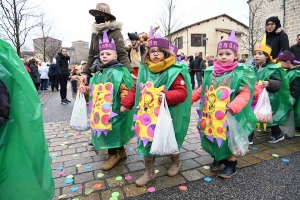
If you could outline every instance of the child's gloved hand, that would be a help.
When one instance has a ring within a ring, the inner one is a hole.
[[[129,111],[129,109],[122,105],[121,104],[120,111],[120,112],[124,112]]]
[[[159,101],[161,102],[162,100],[162,98],[164,94],[163,92],[160,92],[158,96]]]

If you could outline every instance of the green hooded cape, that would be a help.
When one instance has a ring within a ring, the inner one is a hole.
[[[222,133],[227,135],[223,137],[227,138],[224,140],[206,135],[207,128],[201,130],[202,124],[200,125],[202,118],[202,113],[204,109],[206,90],[205,88],[210,88],[211,85],[216,89],[222,86],[227,86],[233,91],[230,95],[230,103],[237,95],[237,94],[247,86],[249,86],[249,90],[253,95],[255,84],[255,74],[253,70],[249,67],[240,63],[232,72],[226,73],[219,77],[215,77],[212,73],[214,67],[212,66],[208,68],[204,71],[204,80],[202,85],[202,89],[199,107],[200,112],[199,115],[198,128],[200,132],[201,144],[205,151],[212,155],[216,160],[222,160],[232,156],[232,152],[230,150],[228,146],[228,142],[227,137],[230,137],[230,130],[228,130],[228,126],[225,125],[222,127],[227,129],[226,133]],[[257,120],[251,108],[252,99],[251,97],[248,103],[239,113],[234,115],[236,119],[244,129],[248,135],[254,130],[257,122]],[[226,114],[224,117],[226,118]],[[214,122],[211,123],[214,124]]]
[[[295,127],[300,127],[300,100],[299,100],[300,98],[296,99],[295,99],[291,96],[290,95],[290,99],[292,99],[292,102],[291,102],[294,109],[294,115]],[[287,70],[286,72],[288,80],[289,80],[289,86],[293,80],[297,77],[300,77],[300,70]]]
[[[273,64],[269,64],[264,67],[259,69],[256,74],[256,81],[265,81],[269,80],[271,76],[273,76],[281,80],[282,85],[280,90],[279,91],[274,93],[270,92],[268,92],[272,109],[273,115],[272,114],[273,119],[273,123],[267,125],[270,126],[280,125],[285,122],[287,113],[289,109],[290,105],[289,92],[290,94],[289,87],[289,82],[285,72],[283,68],[277,65]]]
[[[166,70],[160,73],[153,73],[149,70],[148,66],[141,63],[139,68],[138,77],[136,84],[137,86],[141,83],[145,84],[147,82],[153,82],[155,88],[165,85],[166,90],[169,90],[177,76],[180,74],[182,75],[185,81],[187,88],[188,96],[184,102],[174,106],[169,106],[169,110],[173,121],[174,130],[176,139],[178,145],[178,149],[180,149],[187,133],[190,120],[191,106],[191,99],[192,89],[190,84],[190,76],[187,68],[185,64],[177,62],[170,67]],[[151,156],[150,151],[152,142],[148,142],[148,143],[145,147],[142,142],[139,143],[138,150],[139,154],[143,156]],[[138,106],[139,102],[140,94],[140,87],[136,87],[136,91],[135,104],[134,108]]]
[[[0,79],[5,85],[10,95],[11,105],[9,120],[0,127],[0,199],[7,200],[32,199],[47,200],[53,199],[54,191],[54,180],[53,182],[48,148],[44,133],[41,102],[31,79],[23,64],[11,45],[0,39]]]
[[[93,77],[90,80],[90,86],[101,83],[103,84],[109,82],[113,83],[114,86],[113,97],[112,111],[118,115],[112,118],[111,119],[112,126],[112,130],[108,131],[107,136],[102,133],[99,138],[98,135],[93,133],[92,137],[92,141],[96,149],[99,150],[111,148],[115,148],[123,146],[128,143],[131,138],[136,134],[131,130],[132,126],[132,121],[134,110],[129,110],[131,111],[120,113],[120,102],[121,100],[119,91],[121,84],[125,84],[128,89],[132,89],[133,83],[132,78],[127,68],[123,68],[121,64],[118,64],[105,69],[104,69],[102,73],[100,72],[95,73]]]

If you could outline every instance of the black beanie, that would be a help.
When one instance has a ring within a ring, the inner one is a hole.
[[[281,25],[280,21],[277,16],[271,16],[273,17],[269,17],[266,21],[266,26],[267,24],[267,23],[271,21],[276,24],[276,26],[275,30],[276,30],[281,27]]]

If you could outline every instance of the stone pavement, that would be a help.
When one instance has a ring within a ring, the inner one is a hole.
[[[192,181],[202,179],[209,176],[212,177],[217,175],[210,172],[208,165],[214,160],[205,152],[201,148],[198,132],[196,128],[197,116],[195,106],[192,109],[191,121],[187,136],[181,150],[181,158],[184,162],[180,172],[177,176],[170,178],[166,174],[171,161],[169,156],[156,157],[156,181],[144,187],[136,187],[134,181],[144,173],[144,164],[143,159],[138,155],[137,148],[137,139],[133,138],[126,147],[128,158],[109,171],[102,171],[101,168],[106,159],[106,151],[97,151],[92,149],[88,144],[90,136],[90,131],[78,131],[74,130],[69,127],[69,122],[52,122],[44,124],[46,138],[48,142],[51,160],[52,160],[52,172],[55,183],[55,197],[52,199],[60,199],[101,200],[117,199],[121,200],[147,193],[149,187],[154,187],[157,191],[174,186],[180,186]],[[244,168],[268,160],[288,155],[300,151],[300,137],[295,137],[291,139],[287,139],[275,144],[265,143],[266,138],[270,134],[262,132],[256,132],[254,140],[254,145],[249,147],[249,151],[244,157],[238,158],[238,168]],[[67,177],[72,181],[69,185],[65,182]],[[115,195],[119,198],[114,197]]]
[[[39,95],[42,105],[43,105],[45,104],[53,93],[52,94],[51,90],[49,86],[48,90],[39,90],[38,93],[39,91]]]

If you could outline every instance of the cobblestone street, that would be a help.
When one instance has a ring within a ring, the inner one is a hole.
[[[90,131],[78,131],[74,130],[69,127],[69,121],[48,122],[44,124],[46,138],[48,142],[51,160],[52,160],[52,173],[55,183],[55,195],[54,199],[77,199],[84,200],[91,199],[95,200],[101,199],[105,200],[114,199],[126,199],[147,193],[149,188],[154,187],[157,193],[160,190],[174,186],[183,186],[189,182],[205,178],[206,177],[217,178],[215,174],[210,172],[208,167],[214,159],[201,149],[199,135],[195,126],[197,121],[196,107],[192,107],[191,121],[188,134],[181,150],[180,156],[183,161],[183,166],[180,172],[177,176],[171,178],[166,175],[167,170],[171,161],[169,156],[156,157],[156,181],[148,184],[147,187],[136,187],[134,181],[143,174],[144,168],[143,158],[138,155],[137,150],[137,139],[133,138],[126,147],[128,158],[109,171],[102,171],[101,168],[106,159],[106,151],[96,151],[88,145],[90,138]],[[254,141],[255,146],[250,146],[249,151],[246,156],[238,159],[238,168],[242,168],[257,164],[268,160],[280,158],[300,151],[300,137],[296,137],[284,140],[276,144],[264,143],[268,133],[257,132]],[[50,112],[51,108],[43,111]],[[57,92],[53,97],[58,95]],[[70,181],[70,183],[65,182]]]

